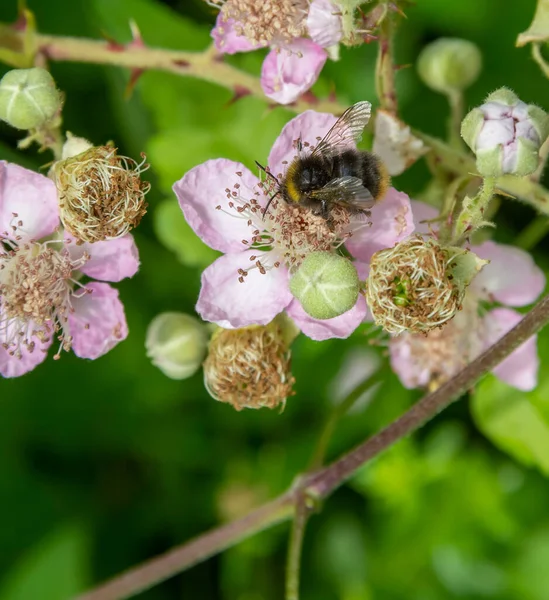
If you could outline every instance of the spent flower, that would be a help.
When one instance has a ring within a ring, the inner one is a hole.
[[[50,179],[14,164],[0,161],[0,373],[5,377],[15,377],[30,371],[45,359],[48,348],[56,337],[60,345],[55,357],[63,350],[72,349],[79,357],[93,359],[102,356],[128,335],[123,306],[118,297],[118,292],[106,283],[94,281],[82,283],[82,275],[105,281],[115,282],[135,274],[139,265],[137,249],[130,234],[114,241],[78,245],[69,233],[60,231],[56,189]]]
[[[117,149],[109,145],[94,147],[81,138],[70,137],[64,147],[62,160],[56,162],[51,172],[58,191],[60,217],[64,227],[81,242],[93,242],[115,239],[125,235],[138,225],[146,211],[145,196],[150,188],[150,184],[141,180],[141,173],[148,168],[144,160],[139,165],[129,158],[117,154]]]
[[[512,246],[487,241],[471,248],[474,254],[489,262],[472,281],[463,299],[461,311],[448,323],[425,334],[404,333],[391,339],[389,344],[392,367],[407,388],[421,387],[434,389],[452,377],[515,326],[522,318],[521,314],[508,307],[520,307],[534,302],[543,290],[545,283],[545,276],[527,252]],[[522,390],[530,390],[536,386],[539,362],[536,349],[536,336],[528,340],[493,370],[494,374],[510,385]],[[419,202],[413,202],[413,209],[416,220],[427,220],[436,217],[436,209]],[[487,303],[500,305],[487,311],[485,307]],[[419,225],[419,229],[428,234],[427,228]]]
[[[209,345],[207,358],[204,363],[204,379],[206,388],[214,399],[231,404],[237,411],[247,407],[255,409],[264,407],[273,408],[280,406],[284,408],[287,398],[294,394],[293,387],[295,380],[290,371],[291,356],[290,345],[292,338],[288,339],[284,322],[280,317],[266,326],[251,326],[239,329],[230,330],[219,328],[215,331]]]
[[[173,186],[187,221],[200,238],[211,247],[225,253],[203,271],[201,288],[196,310],[202,318],[225,328],[240,328],[252,325],[266,325],[279,313],[286,311],[305,334],[316,340],[349,336],[362,321],[366,313],[365,297],[359,295],[353,307],[339,316],[324,320],[316,319],[307,314],[289,289],[289,279],[309,254],[316,252],[335,252],[344,242],[354,257],[366,263],[375,251],[392,245],[410,234],[413,229],[408,196],[391,188],[382,201],[371,209],[371,223],[363,216],[334,210],[331,222],[298,205],[290,205],[277,195],[264,212],[275,191],[272,177],[261,180],[242,164],[225,159],[214,159],[193,168]],[[324,136],[337,120],[333,115],[306,111],[289,122],[273,145],[268,161],[268,171],[280,180],[296,153],[296,140],[301,139],[305,153]]]
[[[475,154],[478,172],[485,177],[496,177],[506,174],[525,176],[535,171],[539,162],[539,149],[549,135],[549,115],[537,106],[524,103],[510,89],[502,88],[487,96],[485,103],[469,112],[462,122],[461,135],[467,144]]]

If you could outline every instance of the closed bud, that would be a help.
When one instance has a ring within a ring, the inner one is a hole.
[[[41,68],[32,68],[28,69],[15,69],[7,72],[0,82],[0,118],[17,129],[30,130],[38,128],[50,121],[60,109],[62,104],[61,94],[56,88],[55,82],[49,72]]]
[[[404,332],[425,333],[448,322],[461,309],[461,305],[467,286],[486,262],[479,259],[471,252],[459,248],[443,247],[435,240],[417,236],[389,248],[375,253],[371,260],[369,276],[366,283],[366,298],[371,312],[377,325],[394,334],[399,334]]]
[[[206,388],[214,399],[230,404],[237,410],[248,408],[256,409],[264,407],[272,408],[285,406],[286,399],[294,393],[292,388],[295,380],[290,371],[290,344],[296,334],[294,325],[284,315],[280,315],[266,326],[253,326],[231,330],[218,328],[213,335],[208,348],[208,355],[204,363],[204,380]]]
[[[467,40],[456,38],[440,38],[425,47],[420,54],[418,61],[418,72],[421,78],[427,86],[436,91],[446,94],[466,89],[478,79],[482,66],[482,56],[478,47],[473,43]]]
[[[461,136],[476,155],[478,172],[485,177],[496,177],[506,174],[525,176],[535,171],[539,162],[539,150],[549,134],[549,116],[540,107],[525,104],[509,89],[501,88],[488,96],[485,103],[469,112],[462,122]]]
[[[360,288],[360,284],[356,269],[352,263],[344,257],[328,252],[313,252],[304,259],[299,268],[291,278],[289,286],[294,297],[298,299],[306,313],[314,318],[323,320],[336,317],[348,311],[356,304]]]
[[[185,379],[191,376],[199,369],[205,356],[209,336],[207,328],[201,321],[187,314],[175,312],[167,312],[157,315],[151,322],[147,330],[145,346],[146,346],[147,355],[155,366],[159,368],[165,375],[172,379]]]
[[[89,143],[82,138],[70,137],[63,148],[63,155],[68,157],[55,163],[52,170],[59,196],[60,217],[64,227],[79,241],[91,243],[121,237],[138,225],[146,210],[145,194],[150,190],[150,184],[141,180],[140,175],[149,166],[143,161],[140,165],[131,159],[117,154],[117,149],[109,145],[97,147],[89,147]],[[84,151],[74,154],[83,148]]]

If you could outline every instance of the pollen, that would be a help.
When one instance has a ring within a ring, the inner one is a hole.
[[[23,345],[31,353],[34,349],[35,343],[33,337],[45,342],[49,340],[51,335],[60,332],[59,338],[62,349],[68,350],[72,342],[67,326],[69,314],[72,312],[71,301],[74,286],[73,273],[90,258],[86,255],[74,262],[66,251],[59,252],[52,246],[56,242],[47,243],[25,242],[20,245],[5,238],[0,251],[0,295],[2,302],[0,317],[0,343],[10,354],[20,357]]]
[[[141,180],[140,174],[149,166],[143,162],[139,165],[129,158],[117,155],[116,148],[107,145],[92,148],[73,157],[57,162],[53,167],[54,178],[59,194],[60,218],[65,228],[69,231],[81,242],[93,242],[117,238],[122,236],[138,225],[146,210],[145,194],[150,190],[150,184]]]
[[[306,20],[308,9],[308,0],[217,0],[214,4],[221,7],[221,12],[224,22],[232,18],[235,22],[235,30],[237,34],[242,36],[252,43],[262,46],[266,46],[287,43],[291,42],[295,38],[302,37],[306,32]]]
[[[233,330],[219,329],[212,338],[204,367],[205,386],[214,399],[231,404],[238,411],[247,408],[257,409],[262,407],[275,408],[279,406],[284,407],[287,398],[294,394],[293,387],[295,380],[290,371],[290,352],[286,343],[280,326],[274,322],[266,326],[254,326]]]

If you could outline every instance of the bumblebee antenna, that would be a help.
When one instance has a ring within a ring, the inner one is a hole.
[[[277,186],[280,186],[279,180],[265,167],[257,161],[255,161],[256,164],[261,171],[262,171],[275,182]],[[270,205],[279,193],[278,189],[272,197],[269,200],[263,212],[263,219],[264,219]]]

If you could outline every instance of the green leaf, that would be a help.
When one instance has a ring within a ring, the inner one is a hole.
[[[472,414],[479,428],[496,446],[507,452],[517,460],[529,466],[537,466],[544,474],[549,475],[549,380],[542,381],[535,391],[529,392],[522,392],[504,383],[493,376],[490,376],[480,383],[472,399]]]
[[[87,569],[88,559],[87,536],[81,527],[72,525],[66,525],[54,531],[51,535],[29,550],[5,578],[0,589],[0,600],[67,600],[83,590],[89,583]]]
[[[202,242],[187,223],[176,199],[169,199],[160,203],[156,208],[154,214],[154,226],[157,237],[167,248],[175,253],[180,261],[187,266],[204,268],[213,262],[220,254]]]

